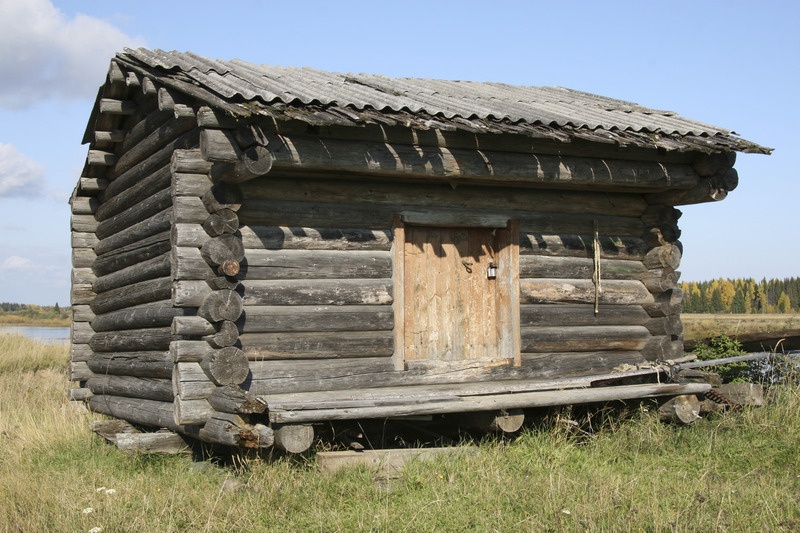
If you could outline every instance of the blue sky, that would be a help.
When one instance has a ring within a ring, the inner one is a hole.
[[[0,301],[52,305],[69,303],[70,256],[68,198],[83,166],[87,147],[80,144],[98,86],[103,82],[110,58],[124,47],[175,49],[223,59],[238,58],[256,63],[313,67],[325,70],[568,87],[676,112],[688,118],[732,129],[748,140],[776,149],[772,156],[739,154],[737,162],[741,185],[722,202],[682,208],[683,280],[697,281],[719,277],[783,278],[800,275],[800,248],[797,236],[800,194],[800,108],[797,104],[800,78],[800,3],[792,1],[536,1],[350,1],[303,2],[173,0],[125,2],[78,0],[0,0]]]

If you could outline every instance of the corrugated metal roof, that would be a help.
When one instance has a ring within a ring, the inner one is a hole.
[[[500,83],[440,80],[415,78],[393,78],[371,74],[344,74],[307,68],[258,65],[238,60],[213,60],[190,53],[140,49],[117,55],[123,63],[164,71],[160,75],[173,75],[210,91],[230,102],[246,102],[267,104],[335,106],[359,111],[374,110],[386,113],[408,112],[452,119],[507,121],[517,125],[541,125],[550,127],[666,135],[674,137],[695,137],[726,138],[720,149],[765,152],[769,150],[739,138],[730,130],[682,118],[673,112],[647,108],[637,104],[559,87],[516,86]]]

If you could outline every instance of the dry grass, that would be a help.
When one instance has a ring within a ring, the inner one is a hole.
[[[64,372],[68,361],[68,349],[66,344],[52,344],[37,342],[19,334],[10,334],[0,333],[0,373],[33,371],[45,369],[58,369]]]
[[[681,318],[684,326],[684,335],[687,340],[696,340],[708,338],[724,334],[732,338],[742,335],[754,333],[765,333],[781,331],[792,329],[800,329],[800,314],[683,314]]]
[[[800,394],[797,387],[780,388],[769,407],[703,420],[686,429],[660,424],[654,410],[633,410],[625,421],[604,410],[589,419],[567,409],[509,441],[487,440],[478,444],[478,452],[411,464],[396,479],[386,482],[366,468],[346,469],[332,475],[316,474],[313,458],[243,459],[229,467],[210,461],[197,462],[188,457],[126,456],[86,429],[93,416],[65,400],[66,377],[45,358],[42,364],[7,363],[0,377],[0,531],[103,531],[107,532],[358,531],[793,531],[800,525]],[[0,360],[26,358],[18,342],[3,340],[14,352],[0,354]],[[582,430],[561,422],[566,419],[582,421]],[[61,362],[66,358],[66,347],[57,347]]]

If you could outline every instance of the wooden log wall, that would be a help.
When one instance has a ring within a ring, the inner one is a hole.
[[[236,192],[214,186],[209,175],[217,159],[214,151],[201,150],[201,131],[197,128],[196,105],[136,72],[125,72],[113,61],[85,139],[90,145],[86,166],[72,200],[73,288],[72,295],[73,312],[71,377],[82,386],[70,396],[89,400],[91,409],[136,423],[169,428],[212,442],[255,447],[272,445],[271,429],[261,424],[250,424],[246,417],[266,409],[247,395],[216,394],[216,411],[204,396],[181,396],[181,343],[199,342],[207,346],[202,358],[196,361],[203,374],[190,379],[225,390],[243,382],[249,376],[248,361],[236,344],[239,334],[235,322],[243,310],[235,276],[244,255],[240,237],[233,237],[238,229]],[[184,288],[202,283],[203,300],[196,303]]]
[[[170,228],[172,212],[170,160],[173,150],[197,146],[196,119],[192,113],[177,114],[172,107],[158,104],[156,86],[144,83],[135,73],[123,73],[113,62],[103,96],[98,100],[95,123],[90,126],[86,141],[91,143],[86,167],[73,199],[73,304],[77,303],[73,318],[72,378],[79,376],[98,406],[109,405],[104,399],[117,398],[158,403],[164,412],[172,410],[171,362],[169,358],[172,318],[183,311],[171,307]]]
[[[175,151],[171,163],[173,214],[171,221],[171,252],[172,305],[187,312],[174,315],[171,325],[170,357],[174,363],[172,378],[175,423],[201,427],[197,435],[204,441],[247,447],[267,447],[273,444],[271,429],[266,424],[265,405],[258,402],[243,388],[251,379],[250,365],[242,346],[239,324],[243,316],[242,288],[240,282],[245,253],[241,235],[238,212],[241,206],[241,194],[235,183],[250,172],[265,173],[270,169],[254,161],[244,166],[237,164],[241,157],[247,158],[249,146],[239,146],[229,131],[215,126],[201,129],[198,149]]]
[[[449,375],[428,371],[392,372],[390,357],[394,350],[392,329],[392,217],[399,212],[424,209],[467,220],[498,215],[520,220],[520,279],[522,368],[505,371],[519,377],[551,377],[606,372],[622,364],[645,364],[645,352],[663,344],[664,328],[675,326],[660,316],[665,292],[675,288],[674,267],[655,266],[649,240],[648,202],[639,194],[573,192],[523,189],[488,189],[484,187],[435,183],[400,183],[384,180],[363,181],[299,176],[274,170],[267,177],[241,184],[240,230],[246,257],[240,274],[244,312],[238,323],[242,348],[250,360],[253,374],[250,390],[256,393],[390,385],[497,379],[503,372],[475,368],[453,369]],[[599,228],[601,284],[598,312],[594,313],[594,224]],[[305,379],[302,369],[308,363],[314,379]]]
[[[215,442],[257,447],[271,445],[272,440],[260,394],[506,379],[545,379],[607,372],[618,366],[672,358],[682,352],[677,268],[680,260],[678,212],[634,187],[608,192],[487,186],[481,183],[412,182],[366,177],[358,180],[339,171],[304,172],[298,161],[274,160],[261,132],[184,100],[179,95],[112,64],[104,94],[99,101],[87,164],[72,201],[74,318],[71,377],[81,383],[96,410],[145,424],[153,422]],[[519,280],[521,366],[493,366],[472,362],[444,367],[415,363],[398,373],[395,360],[393,230],[396,214],[410,211],[443,214],[450,220],[503,217],[519,221]],[[592,165],[580,158],[561,158],[571,170]],[[139,401],[147,403],[141,414],[127,414]],[[569,174],[574,186],[586,177]]]

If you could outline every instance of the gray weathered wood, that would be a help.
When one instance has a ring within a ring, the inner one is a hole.
[[[239,414],[260,414],[266,411],[267,405],[265,401],[250,393],[238,387],[230,386],[224,386],[220,387],[216,387],[207,399],[212,407],[217,411],[221,412]]]
[[[172,384],[170,379],[146,378],[129,376],[107,375],[97,375],[87,380],[86,385],[94,394],[132,397],[169,402],[173,400]]]
[[[309,449],[313,443],[314,439],[314,431],[313,426],[300,424],[289,424],[278,427],[274,429],[274,445],[279,448],[289,453],[301,453]]]
[[[121,181],[114,181],[106,190],[103,196],[103,203],[98,207],[96,215],[99,221],[103,221],[121,213],[132,205],[136,204],[152,196],[154,192],[168,189],[170,182],[170,173],[168,165],[163,165],[145,176],[135,175],[140,179],[124,185]],[[122,187],[127,184],[127,188]]]
[[[642,355],[649,361],[668,361],[676,359],[683,355],[683,343],[682,339],[676,340],[670,335],[653,336],[641,350]]]
[[[214,413],[214,411],[205,399],[191,400],[186,400],[178,396],[175,399],[172,405],[174,423],[181,425],[203,425],[209,420]]]
[[[170,345],[170,355],[175,362],[199,362],[214,349],[204,341],[200,340],[175,340]]]
[[[662,269],[654,269],[648,270],[646,274],[641,277],[641,281],[650,292],[655,293],[659,293],[672,290],[676,288],[681,273],[668,268]]]
[[[390,250],[392,243],[392,232],[388,229],[341,229],[322,227],[313,228],[309,227],[263,226],[240,227],[243,245],[248,249],[287,250]]]
[[[75,196],[70,201],[72,213],[78,215],[90,215],[96,212],[99,202],[96,198],[92,197]]]
[[[162,127],[165,123],[171,119],[171,113],[161,111],[154,107],[147,113],[141,116],[139,121],[129,128],[121,148],[124,153],[133,148],[144,140],[149,133]]]
[[[95,314],[91,309],[89,305],[72,305],[72,317],[73,321],[78,322],[91,322],[95,318]]]
[[[644,303],[643,307],[648,314],[654,318],[677,315],[681,313],[682,292],[679,287],[678,288],[653,295],[653,301]]]
[[[212,183],[206,174],[184,173],[174,173],[172,176],[172,192],[174,196],[188,196],[201,197],[208,192],[212,185]]]
[[[172,377],[173,387],[173,391],[184,400],[206,399],[216,390],[217,385],[212,382],[197,362],[180,362],[175,364]]]
[[[641,350],[652,336],[644,326],[630,325],[623,326],[532,327],[521,328],[521,351],[527,353],[539,353],[570,352],[611,350],[634,351]]]
[[[122,309],[96,316],[92,323],[92,328],[98,332],[132,329],[161,328],[170,326],[174,320],[181,317],[190,311],[185,309],[172,307],[170,299],[166,299]]]
[[[200,131],[200,150],[203,158],[209,161],[215,162],[236,163],[241,157],[242,153],[231,131],[225,130],[204,128]]]
[[[223,162],[215,164],[210,173],[211,178],[216,182],[221,182],[235,184],[242,183],[264,175],[270,172],[273,162],[272,156],[266,147],[256,145],[248,148],[242,152],[240,159],[233,163],[227,163]]]
[[[700,418],[701,406],[700,401],[696,395],[691,394],[687,395],[682,395],[671,398],[659,406],[659,414],[662,421],[685,425],[691,424]]]
[[[180,432],[183,428],[175,422],[173,415],[173,402],[163,402],[152,400],[103,395],[94,395],[89,401],[89,407],[93,411],[129,421],[136,424],[158,428],[166,428]]]
[[[170,299],[171,294],[172,280],[168,277],[143,281],[114,289],[98,294],[90,306],[96,314],[102,314],[132,306]]]
[[[215,329],[214,325],[204,318],[197,316],[175,316],[171,323],[172,331],[173,335],[186,336],[198,336],[210,335],[214,333]]]
[[[368,204],[398,206],[417,206],[411,210],[419,216],[436,216],[436,208],[456,207],[472,210],[485,210],[487,190],[484,185],[459,184],[454,190],[449,183],[415,182],[413,188],[403,181],[373,180],[365,187],[364,182],[340,177],[334,180],[308,178],[300,180],[293,177],[280,178],[270,175],[269,180],[257,180],[241,185],[243,194],[249,198],[275,197],[289,201],[306,201],[313,199],[318,202],[349,204],[355,201]],[[647,204],[641,196],[597,192],[515,188],[501,189],[496,188],[491,190],[492,208],[514,211],[531,211],[579,214],[593,213],[599,215],[611,213],[620,216],[640,217],[647,208]],[[442,222],[416,221],[405,218],[406,222],[427,225],[440,225]],[[499,227],[505,227],[508,217],[498,216]],[[471,225],[468,219],[464,225]]]
[[[99,225],[94,215],[78,214],[72,214],[70,218],[70,227],[71,231],[85,233],[95,233]]]
[[[86,363],[91,371],[98,375],[119,375],[149,378],[171,378],[174,364],[169,352],[158,351],[154,352],[127,352],[97,353],[92,355]]]
[[[239,332],[235,323],[228,320],[219,321],[214,323],[214,331],[210,334],[203,337],[204,340],[211,346],[215,348],[224,348],[232,346],[239,340]]]
[[[390,278],[392,274],[392,262],[391,253],[387,251],[359,251],[355,250],[341,251],[316,250],[312,251],[290,250],[277,251],[267,250],[248,250],[246,263],[242,268],[241,279],[257,279],[261,280],[323,278],[345,279],[350,278]]]
[[[100,293],[120,288],[141,282],[158,278],[162,278],[170,275],[171,271],[170,255],[164,254],[150,259],[146,259],[140,262],[99,277],[93,281],[92,286],[96,293]]]
[[[237,292],[230,290],[218,290],[212,292],[205,298],[198,310],[198,315],[212,322],[217,322],[225,320],[232,321],[236,321],[242,313],[243,306],[242,299]]]
[[[266,134],[269,148],[274,158],[273,168],[279,170],[300,167],[304,169],[331,172],[373,173],[379,171],[383,174],[407,175],[411,174],[422,177],[491,180],[509,183],[527,183],[587,185],[600,189],[643,191],[652,188],[661,188],[667,180],[676,187],[689,188],[698,181],[698,175],[688,166],[664,165],[648,161],[599,160],[508,152],[481,151],[395,144],[378,145],[370,143],[298,136],[289,137]]]
[[[564,327],[602,325],[642,325],[648,323],[650,317],[641,305],[600,305],[598,314],[594,313],[594,303],[556,303],[554,304],[529,304],[520,306],[520,323],[521,327],[532,326],[560,326]]]
[[[113,217],[104,220],[98,224],[96,234],[101,241],[134,225],[146,219],[163,211],[172,205],[171,191],[168,188],[154,193],[140,202],[132,205],[125,210]]]
[[[373,418],[490,410],[557,406],[651,397],[670,396],[685,394],[701,394],[710,389],[711,385],[691,383],[689,384],[650,384],[611,386],[582,389],[570,389],[555,391],[540,391],[467,397],[430,403],[383,406],[366,405],[344,409],[279,410],[270,408],[270,418],[273,423],[299,423],[316,421]]]
[[[388,279],[365,279],[363,280],[292,280],[270,281],[251,281],[245,284],[243,298],[245,305],[388,305],[392,303],[392,282]]]
[[[173,283],[172,293],[173,305],[180,307],[192,307],[199,308],[208,297],[214,292],[205,281],[199,280],[179,280]]]
[[[208,217],[208,213],[201,199],[197,197],[187,196],[177,196],[173,198],[173,223],[179,224],[183,223],[198,224],[202,225]]]
[[[239,228],[239,222],[238,217],[235,212],[229,209],[221,209],[209,215],[203,225],[204,230],[211,236],[215,237],[226,234],[234,234]]]
[[[91,390],[85,387],[81,387],[79,388],[68,388],[67,393],[68,399],[71,401],[87,401],[93,394]]]
[[[223,386],[236,386],[241,384],[248,378],[250,371],[247,357],[243,351],[234,347],[226,347],[216,350],[214,350],[200,361],[200,366],[206,374],[215,384]]]
[[[71,238],[71,246],[74,248],[93,248],[99,241],[94,233],[89,233],[73,231],[70,236]]]
[[[71,326],[71,334],[72,342],[79,344],[84,344],[88,343],[94,333],[94,331],[88,322],[73,322]]]
[[[91,267],[97,276],[103,276],[110,273],[153,258],[164,254],[169,251],[169,240],[170,236],[168,232],[164,232],[142,240],[138,242],[108,253],[96,258]]]
[[[186,132],[195,127],[196,123],[193,117],[188,117],[174,118],[173,118],[151,132],[137,144],[128,148],[117,161],[114,170],[119,175],[145,159],[169,143],[178,138]]]
[[[68,377],[70,381],[76,381],[81,382],[93,377],[94,374],[86,362],[80,361],[70,361],[68,368]]]
[[[132,329],[117,331],[98,332],[93,335],[89,345],[95,352],[144,351],[156,351],[167,350],[172,339],[171,328],[167,327],[160,328]]]
[[[179,246],[173,246],[172,251],[172,263],[174,280],[198,280],[207,281],[218,276],[216,269],[209,265],[203,258],[199,248]]]
[[[270,333],[300,331],[332,332],[346,331],[391,330],[393,326],[393,311],[387,306],[244,306],[242,317],[237,321],[242,333]]]
[[[176,149],[171,155],[170,167],[173,174],[183,173],[190,174],[196,174],[207,175],[214,164],[204,159],[199,149]]]
[[[95,252],[99,255],[121,248],[153,236],[170,230],[171,208],[168,208],[160,212],[132,225],[127,229],[120,231],[109,237],[101,240],[95,248]]]
[[[221,265],[226,261],[234,261],[240,264],[245,255],[243,246],[241,241],[237,236],[230,234],[224,234],[212,238],[204,243],[201,249],[201,254],[208,264],[214,266]]]
[[[592,279],[594,271],[594,262],[592,258],[544,256],[522,255],[520,259],[520,265],[519,277],[524,278],[552,278],[575,279]],[[640,261],[606,259],[600,261],[601,279],[637,279],[641,280],[648,276],[648,271]]]
[[[563,302],[568,303],[593,303],[595,298],[595,284],[590,280],[560,279],[520,279],[521,303],[526,304]],[[605,280],[602,284],[600,299],[600,304],[629,305],[641,305],[654,302],[653,296],[639,280]]]
[[[652,248],[645,256],[643,260],[644,266],[650,269],[669,268],[675,270],[679,267],[682,255],[679,247],[673,244],[665,244],[665,245]]]
[[[357,357],[391,356],[394,351],[393,346],[394,336],[392,332],[388,331],[340,331],[333,335],[329,332],[249,333],[242,334],[239,338],[243,350],[249,358],[262,360],[273,359],[327,359]]]
[[[179,247],[194,247],[199,249],[205,242],[211,238],[202,227],[201,223],[174,223],[172,229],[172,241],[174,246]]]
[[[87,156],[87,164],[91,166],[113,166],[117,161],[117,157],[114,153],[95,149],[89,149]]]
[[[539,230],[521,232],[519,243],[521,260],[526,255],[565,257],[579,257],[594,258],[593,244],[594,238],[592,234],[551,234],[543,233]],[[619,259],[641,261],[649,249],[648,244],[639,236],[623,236],[600,235],[601,259]]]
[[[235,185],[223,183],[219,183],[214,185],[201,195],[202,201],[209,213],[214,213],[223,209],[227,209],[236,212],[241,208],[242,202],[242,193],[240,188]]]
[[[274,442],[273,430],[269,427],[262,424],[248,424],[241,417],[234,414],[220,413],[214,413],[199,432],[200,439],[209,442],[247,448],[267,448],[272,446]]]
[[[101,178],[97,178],[82,176],[80,179],[80,191],[87,193],[96,193],[105,190],[109,183],[108,180]]]
[[[125,115],[131,115],[136,112],[137,106],[133,101],[125,100],[119,100],[108,98],[101,98],[99,102],[99,111],[102,113]]]
[[[191,449],[189,445],[183,437],[177,433],[169,431],[160,431],[152,433],[123,433],[118,435],[116,439],[116,445],[123,453],[136,455],[144,453],[149,454],[191,454]]]

